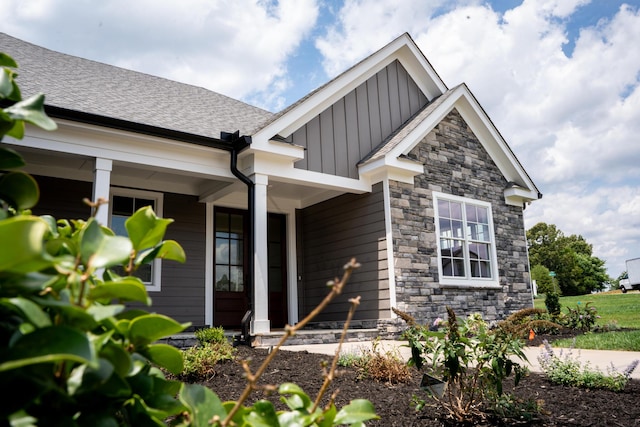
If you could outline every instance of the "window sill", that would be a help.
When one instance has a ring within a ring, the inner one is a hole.
[[[494,289],[501,290],[502,286],[495,282],[453,282],[455,283],[447,282],[442,282],[442,281],[438,284],[443,288],[448,288],[471,289]]]

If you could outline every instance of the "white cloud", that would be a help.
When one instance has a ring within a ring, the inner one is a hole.
[[[153,0],[112,0],[97,2],[73,2],[61,0],[42,0],[29,5],[30,13],[23,12],[24,0],[4,0],[1,9],[0,27],[10,34],[64,52],[208,88],[236,98],[251,96],[257,103],[262,99],[276,99],[288,86],[286,62],[317,21],[318,7],[315,0],[282,0],[278,2],[263,0],[183,0],[179,2],[160,2]]]
[[[387,0],[345,0],[344,5],[337,15],[338,21],[329,28],[326,35],[316,40],[316,46],[324,58],[323,65],[327,74],[332,77],[354,64],[374,50],[382,47],[392,39],[405,32],[414,35],[418,33],[434,12],[447,3],[447,0],[435,0],[427,2],[423,0],[406,0],[399,2],[391,2]]]

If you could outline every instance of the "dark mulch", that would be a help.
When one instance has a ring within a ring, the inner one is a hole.
[[[640,381],[632,380],[623,392],[616,393],[604,390],[588,390],[552,385],[540,374],[532,373],[523,379],[515,391],[515,395],[541,401],[544,412],[533,421],[527,422],[512,420],[503,424],[501,420],[491,419],[475,424],[484,426],[501,425],[574,426],[640,426]],[[339,390],[336,400],[338,408],[347,404],[350,399],[365,398],[373,403],[381,420],[366,423],[372,426],[436,426],[457,425],[447,421],[437,408],[429,407],[420,412],[415,412],[411,406],[412,396],[425,396],[419,386],[420,375],[416,370],[410,383],[393,385],[367,380],[357,380],[354,371],[341,368],[339,377],[332,383],[328,395]],[[304,352],[280,351],[262,377],[261,384],[277,385],[286,382],[295,382],[314,398],[322,383],[322,363],[329,363],[332,357]],[[214,378],[201,383],[209,387],[219,395],[222,400],[236,400],[246,385],[239,362],[221,362]],[[252,358],[251,367],[254,372],[267,354],[265,350],[240,346],[237,353],[238,360]],[[248,404],[265,396],[264,392],[254,392]],[[266,398],[278,403],[279,396],[271,395]]]

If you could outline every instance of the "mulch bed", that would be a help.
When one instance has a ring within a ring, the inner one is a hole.
[[[621,427],[640,426],[640,380],[631,380],[625,390],[617,393],[605,390],[588,390],[554,385],[548,382],[543,375],[531,373],[523,379],[514,392],[517,396],[534,399],[542,402],[543,413],[532,421],[488,419],[471,425],[486,426],[503,425],[568,426],[616,426]],[[354,398],[365,398],[373,403],[381,420],[368,422],[367,426],[436,426],[459,425],[451,422],[435,407],[428,407],[417,413],[411,406],[413,396],[426,397],[419,386],[421,375],[415,369],[412,380],[408,383],[392,385],[368,380],[358,380],[353,370],[341,368],[339,374],[330,387],[328,395],[338,390],[336,405],[340,408]],[[314,399],[322,383],[322,365],[331,362],[330,356],[300,352],[280,351],[262,377],[261,384],[277,385],[286,382],[295,382]],[[244,373],[239,363],[234,360],[220,363],[214,378],[200,382],[217,393],[222,400],[237,400],[245,386]],[[237,353],[238,360],[251,359],[251,367],[254,372],[267,355],[266,350],[240,346]],[[283,408],[278,396],[259,391],[253,393],[248,404],[263,398],[267,398]],[[505,381],[505,389],[511,390],[512,379]],[[530,345],[536,345],[546,337],[538,337]]]

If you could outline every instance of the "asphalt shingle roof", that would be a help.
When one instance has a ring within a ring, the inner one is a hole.
[[[0,33],[0,50],[14,58],[19,65],[17,81],[25,98],[38,92],[45,93],[47,105],[109,118],[211,138],[219,138],[221,132],[234,132],[239,129],[240,134],[250,135],[273,117],[272,113],[206,89],[57,52]]]

